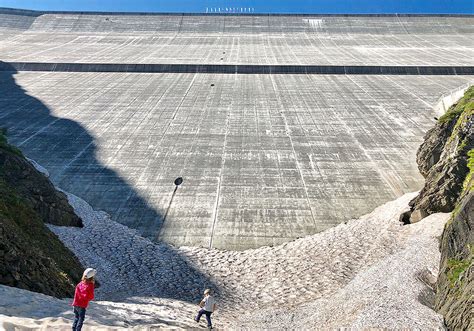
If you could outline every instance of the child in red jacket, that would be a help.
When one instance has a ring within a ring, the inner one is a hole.
[[[84,272],[81,282],[77,285],[75,291],[74,300],[72,304],[74,308],[75,317],[72,328],[73,331],[81,331],[82,327],[85,317],[86,309],[90,301],[94,299],[94,292],[95,282],[94,278],[96,274],[96,270],[91,268],[87,268]]]

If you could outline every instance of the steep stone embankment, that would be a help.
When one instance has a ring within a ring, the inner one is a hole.
[[[44,223],[72,226],[82,226],[82,220],[75,215],[64,194],[57,191],[48,179],[28,162],[19,150],[8,144],[4,132],[0,132],[0,284],[17,287],[59,297],[69,296],[73,294],[74,282],[80,278],[82,267],[78,260],[47,227]]]
[[[461,201],[453,217],[448,223],[443,233],[441,243],[441,256],[440,271],[437,285],[436,308],[445,318],[445,322],[449,329],[456,330],[474,330],[474,192],[471,190]]]
[[[474,87],[470,87],[460,101],[451,107],[445,115],[441,117],[435,127],[428,132],[423,143],[417,153],[417,160],[420,171],[426,179],[425,185],[418,196],[410,202],[411,210],[402,216],[405,222],[415,223],[428,215],[438,212],[453,212],[452,217],[444,229],[440,245],[441,257],[435,304],[437,310],[444,315],[446,326],[453,330],[466,330],[474,328],[474,316],[473,312],[474,302],[474,269],[473,265],[474,245],[474,194],[473,190],[474,154]]]
[[[439,212],[451,212],[454,208],[459,199],[465,179],[469,170],[467,165],[468,159],[468,152],[474,148],[473,131],[474,95],[474,86],[466,91],[465,95],[457,104],[453,105],[447,113],[441,117],[435,127],[426,134],[424,143],[420,147],[417,153],[417,160],[420,172],[426,179],[425,185],[418,196],[410,202],[411,212],[409,218],[409,223],[414,223],[429,215]]]

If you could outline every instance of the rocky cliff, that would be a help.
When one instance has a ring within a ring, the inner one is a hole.
[[[437,283],[436,303],[436,308],[445,318],[445,322],[450,330],[474,330],[474,209],[474,192],[471,190],[461,201],[451,220],[447,225],[443,233],[440,246],[441,252],[440,272]]]
[[[459,200],[465,179],[469,171],[468,166],[468,152],[474,148],[473,116],[474,110],[474,86],[466,91],[465,95],[457,104],[453,105],[445,115],[441,117],[435,127],[426,134],[424,142],[420,147],[417,153],[417,160],[420,171],[425,178],[425,185],[418,196],[410,203],[411,211],[409,218],[410,223],[414,223],[431,214],[438,212],[451,212]]]
[[[425,185],[418,196],[410,202],[411,210],[402,216],[405,223],[414,223],[431,214],[438,212],[452,212],[452,217],[444,229],[440,246],[441,254],[440,271],[437,283],[436,308],[445,318],[446,327],[451,330],[474,330],[474,317],[473,313],[474,301],[474,268],[473,264],[474,246],[474,175],[474,87],[470,87],[466,92],[463,98],[449,110],[427,134],[424,141],[417,153],[417,160],[420,171],[426,179]]]
[[[0,131],[0,283],[59,297],[72,296],[75,282],[81,277],[82,267],[78,260],[47,227],[45,223],[70,226],[82,226],[82,220],[75,215],[64,194],[56,190],[47,177],[38,171],[22,154],[19,150],[8,144],[4,132]]]

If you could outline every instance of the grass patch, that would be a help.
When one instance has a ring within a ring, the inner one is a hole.
[[[8,152],[12,153],[16,155],[21,156],[23,155],[21,151],[17,148],[9,144],[8,145],[7,134],[7,130],[2,128],[0,128],[0,149],[2,149]]]
[[[460,127],[469,121],[471,121],[474,115],[474,86],[470,86],[458,103],[452,106],[438,121],[442,123],[456,119],[456,122],[446,145],[452,144],[459,136]],[[448,222],[446,223],[445,228],[451,225],[454,219],[460,211],[460,201],[463,196],[473,190],[474,186],[474,181],[473,177],[474,169],[474,149],[468,150],[472,145],[467,136],[459,144],[456,148],[456,153],[462,156],[467,155],[467,165],[469,170],[463,181],[459,199],[454,209]]]
[[[474,109],[474,86],[470,86],[458,103],[450,107],[448,111],[444,115],[439,118],[439,123],[445,123],[451,121],[456,118],[461,114],[462,114],[465,109]]]
[[[463,183],[463,192],[471,192],[474,188],[474,182],[473,178],[474,174],[474,149],[472,149],[467,153],[468,157],[468,160],[467,165],[469,169],[469,171]]]
[[[11,249],[16,251],[19,258],[23,260],[18,266],[18,271],[21,276],[20,280],[24,287],[30,280],[35,285],[29,285],[26,289],[44,293],[44,289],[48,289],[47,294],[63,297],[73,294],[74,282],[80,278],[81,266],[75,257],[64,245],[55,234],[48,229],[37,213],[19,193],[2,178],[0,171],[0,231],[4,232],[0,236],[7,251]],[[38,273],[42,274],[44,278],[38,277]]]
[[[18,225],[26,230],[31,230],[32,224],[41,224],[39,218],[32,208],[17,194],[16,190],[8,185],[4,179],[0,175],[0,215],[15,221]]]
[[[449,259],[447,263],[448,269],[447,276],[449,283],[452,289],[458,285],[462,285],[463,284],[459,284],[459,281],[464,272],[467,270],[472,262],[472,253],[468,258],[460,260],[456,259]]]

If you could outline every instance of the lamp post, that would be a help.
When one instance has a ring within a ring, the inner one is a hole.
[[[177,177],[174,181],[174,183],[175,187],[170,200],[161,225],[159,233],[160,235],[162,229],[164,225],[168,214],[173,200],[175,195],[177,191],[179,186],[183,183],[183,178],[181,177]]]

